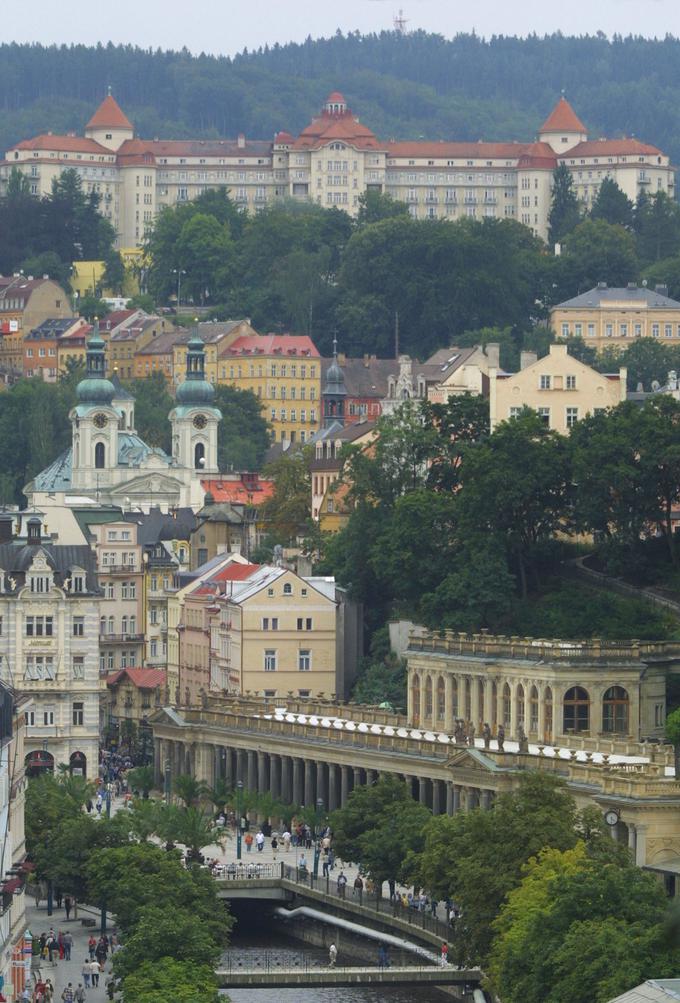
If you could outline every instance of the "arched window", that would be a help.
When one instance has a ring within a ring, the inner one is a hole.
[[[519,683],[515,691],[516,709],[516,720],[517,728],[525,728],[525,693],[523,685]]]
[[[505,682],[503,689],[503,724],[505,728],[510,727],[511,719],[511,690],[509,684]]]
[[[205,448],[204,443],[200,442],[195,445],[194,454],[194,463],[195,469],[200,470],[205,466]]]
[[[292,584],[290,583],[285,583],[283,587],[283,594],[286,595],[292,595]]]
[[[537,687],[533,684],[530,691],[530,709],[529,730],[534,734],[538,732],[539,706],[539,697]]]
[[[437,700],[436,705],[437,715],[437,720],[443,722],[445,719],[445,682],[443,677],[439,675],[437,683]]]
[[[413,676],[411,685],[412,707],[412,712],[413,724],[418,725],[419,724],[420,714],[420,680],[417,674]]]
[[[103,469],[105,466],[105,446],[103,442],[98,442],[95,445],[94,457],[95,455],[95,469]]]
[[[629,697],[627,692],[623,687],[613,686],[606,691],[603,698],[603,732],[608,733],[627,734],[629,717]]]
[[[590,726],[589,715],[590,702],[588,693],[584,688],[576,686],[569,689],[565,695],[563,702],[563,733],[576,733],[589,731]]]
[[[452,677],[451,698],[452,703],[451,710],[451,726],[458,717],[458,681],[456,677]]]
[[[432,715],[433,699],[433,693],[432,680],[429,675],[426,680],[425,691],[425,707],[424,716],[429,721]]]
[[[544,728],[544,735],[540,737],[547,741],[552,741],[553,733],[553,699],[551,687],[546,687],[544,694],[544,717],[545,721]]]

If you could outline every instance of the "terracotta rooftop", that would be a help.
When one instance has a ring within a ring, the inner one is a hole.
[[[408,141],[400,142],[390,141],[386,146],[388,158],[413,157],[436,159],[466,160],[472,159],[517,161],[521,158],[548,158],[555,165],[555,153],[547,143],[536,143],[526,144],[514,142],[458,142]]]
[[[106,682],[107,686],[117,685],[126,676],[133,685],[140,689],[154,689],[165,684],[166,678],[166,671],[162,669],[137,667],[135,668],[126,668],[110,674],[106,678]]]
[[[243,480],[202,479],[200,484],[205,493],[210,492],[217,503],[226,502],[238,504],[258,505],[269,499],[273,495],[274,485],[272,481],[258,478],[249,484]]]
[[[123,112],[113,96],[109,94],[102,102],[90,120],[87,124],[86,129],[103,128],[107,127],[134,131],[132,124]]]
[[[272,356],[276,355],[281,357],[320,358],[319,353],[310,338],[304,335],[272,334],[261,335],[241,336],[220,353],[220,358],[228,358],[238,356]]]
[[[541,127],[539,133],[575,132],[580,133],[587,134],[587,129],[578,117],[569,103],[563,95],[557,103],[550,114]]]
[[[315,118],[301,133],[293,145],[293,149],[312,149],[317,148],[332,140],[338,140],[358,149],[380,149],[385,147],[370,129],[364,125],[349,111],[338,114],[330,114],[326,112]]]
[[[579,157],[602,156],[649,155],[657,156],[662,154],[657,147],[643,143],[633,138],[623,138],[619,139],[602,139],[582,142],[559,156],[561,160],[571,159]]]
[[[95,140],[71,135],[61,135],[49,133],[19,142],[11,148],[17,150],[47,151],[85,153],[112,156],[112,151],[99,144]]]

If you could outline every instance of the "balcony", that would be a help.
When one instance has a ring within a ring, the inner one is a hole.
[[[475,205],[479,202],[476,196],[465,196],[464,201],[465,205]]]
[[[121,574],[123,573],[128,574],[137,573],[139,569],[136,563],[132,564],[114,563],[116,564],[103,564],[99,570],[99,574]]]
[[[496,196],[485,196],[483,201],[485,205],[496,205],[498,200]]]
[[[439,198],[435,196],[427,196],[424,201],[426,205],[435,205],[439,203]]]
[[[99,635],[100,644],[117,643],[125,642],[132,643],[141,643],[144,639],[144,633],[129,633],[121,634],[101,632]]]

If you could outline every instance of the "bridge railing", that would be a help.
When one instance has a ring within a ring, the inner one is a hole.
[[[397,895],[393,898],[384,898],[378,890],[370,892],[365,889],[355,889],[350,882],[342,888],[338,887],[337,878],[341,871],[336,867],[334,875],[319,876],[315,877],[312,869],[280,863],[280,877],[301,886],[308,887],[338,901],[348,902],[367,909],[402,920],[413,926],[436,935],[442,940],[451,940],[454,931],[452,925],[433,915],[429,906],[425,910],[403,905],[401,897]]]

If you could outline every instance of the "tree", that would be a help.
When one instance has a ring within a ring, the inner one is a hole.
[[[154,769],[150,766],[141,766],[128,771],[127,780],[131,791],[140,790],[144,798],[147,798],[149,793],[154,788]]]
[[[204,847],[220,842],[226,837],[224,831],[220,832],[212,827],[212,816],[195,807],[188,807],[180,809],[171,806],[168,810],[169,819],[164,827],[164,834],[174,842],[178,842],[187,847],[187,856],[190,861],[201,861],[201,851]]]
[[[196,807],[200,801],[206,798],[209,794],[209,786],[203,781],[201,781],[190,775],[185,774],[176,776],[173,785],[174,793],[183,801],[186,808]]]
[[[191,962],[182,962],[173,958],[165,957],[152,962],[146,960],[133,972],[125,978],[123,986],[123,1003],[219,1003],[225,998],[218,994],[214,973],[209,966],[200,966]]]
[[[350,794],[344,807],[331,814],[330,822],[334,837],[334,847],[337,855],[341,860],[362,862],[364,850],[368,850],[368,844],[362,841],[367,834],[382,828],[385,818],[391,817],[393,822],[402,810],[410,811],[411,807],[415,804],[407,788],[406,784],[393,775],[381,774],[377,782],[373,785],[356,787]],[[387,877],[397,877],[395,871]],[[390,853],[389,849],[385,847],[385,854]]]
[[[281,542],[288,542],[302,530],[310,516],[311,481],[309,469],[309,455],[307,449],[289,454],[283,454],[264,468],[263,476],[274,481],[273,495],[261,506],[264,519],[269,523],[273,535]]]
[[[78,301],[78,311],[80,316],[85,318],[91,322],[96,318],[102,319],[109,313],[111,308],[101,299],[93,295],[82,296]]]
[[[598,190],[597,195],[593,203],[590,215],[592,219],[601,219],[611,224],[621,226],[629,230],[633,228],[633,217],[634,205],[612,178],[604,178]]]
[[[168,385],[162,373],[154,372],[146,378],[123,381],[124,388],[135,397],[135,422],[138,433],[149,445],[170,451],[171,446],[168,416],[174,405],[174,401],[168,391]]]
[[[125,980],[146,962],[154,962],[169,958],[201,967],[214,967],[218,960],[221,944],[210,936],[206,925],[197,922],[195,916],[184,906],[170,911],[162,898],[157,905],[146,905],[140,912],[138,924],[126,939],[124,950],[114,955],[114,971],[117,977]]]
[[[121,255],[118,251],[111,249],[104,258],[105,269],[102,278],[102,283],[105,288],[111,290],[114,295],[122,296],[126,275],[125,266]]]
[[[553,173],[553,181],[551,207],[548,218],[549,230],[549,244],[552,246],[563,241],[565,237],[575,229],[579,222],[580,212],[571,172],[565,163],[560,163]]]
[[[651,197],[643,193],[639,196],[635,206],[634,221],[638,253],[641,261],[646,265],[677,255],[680,251],[680,206],[664,192],[657,192]]]
[[[387,219],[397,217],[408,217],[409,213],[407,204],[399,201],[384,193],[368,190],[359,197],[359,211],[357,215],[357,226],[374,223]]]
[[[256,471],[261,468],[266,452],[271,443],[268,424],[262,413],[260,402],[253,392],[224,385],[215,388],[215,405],[223,414],[218,430],[218,462],[220,470]]]
[[[602,281],[616,287],[625,286],[637,277],[639,266],[636,253],[634,236],[621,226],[611,224],[601,219],[586,219],[571,231],[564,241],[563,251],[557,263],[557,277],[560,294],[564,299],[592,288]]]

